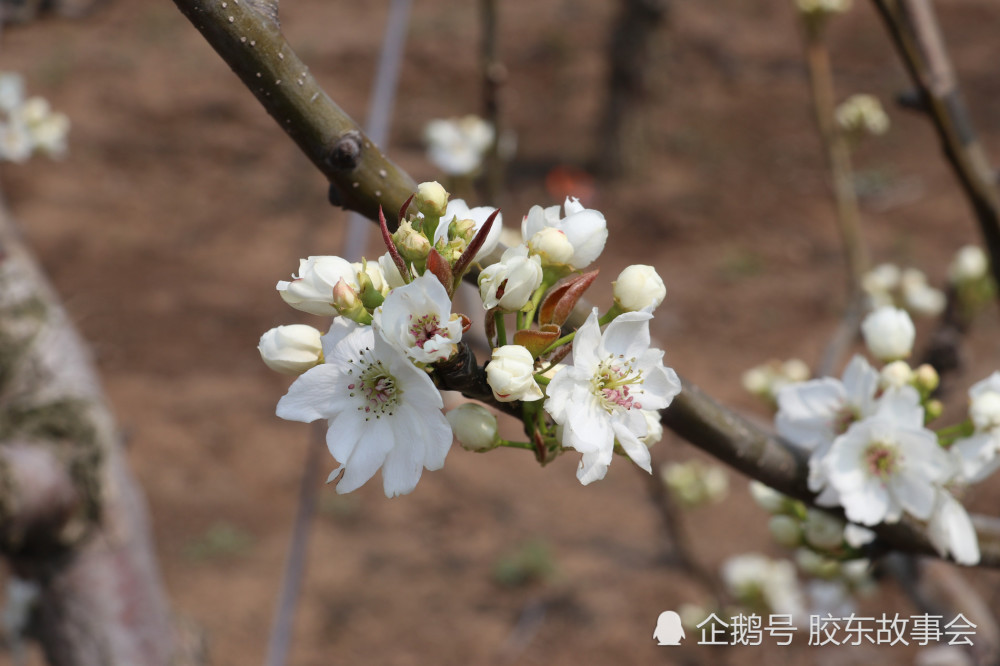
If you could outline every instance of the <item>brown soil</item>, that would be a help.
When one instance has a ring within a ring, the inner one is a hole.
[[[338,253],[346,215],[326,204],[325,182],[170,2],[115,1],[82,20],[47,19],[3,33],[2,69],[24,72],[30,93],[43,95],[73,120],[69,158],[0,168],[7,200],[93,349],[152,507],[158,551],[174,608],[206,629],[215,665],[260,664],[279,586],[310,429],[275,418],[273,407],[290,382],[263,367],[254,348],[261,333],[274,325],[311,320],[280,302],[273,285],[293,272],[301,255]],[[774,663],[912,663],[913,649],[856,647],[811,652],[802,634],[790,648],[656,648],[650,638],[658,613],[704,597],[695,582],[664,564],[667,540],[641,473],[617,459],[605,481],[581,488],[572,454],[541,470],[524,451],[499,451],[481,457],[455,448],[442,471],[425,474],[413,496],[388,501],[376,481],[345,498],[324,487],[309,549],[309,565],[290,664],[418,664],[739,663],[758,658]],[[671,26],[656,44],[646,127],[647,169],[626,183],[599,185],[594,205],[606,213],[612,234],[601,268],[609,280],[630,262],[654,263],[671,291],[653,326],[671,365],[723,401],[766,419],[768,415],[738,386],[741,371],[770,357],[818,359],[843,306],[843,268],[820,146],[811,118],[799,34],[788,0],[721,0],[711,3],[676,3]],[[588,160],[601,94],[611,3],[554,1],[502,5],[502,54],[511,74],[504,95],[505,117],[518,134],[519,151],[502,204],[513,222],[533,203],[554,204],[541,185],[549,167]],[[974,224],[925,119],[891,107],[892,131],[856,154],[873,257],[920,267],[939,285],[955,249],[978,238]],[[390,153],[419,180],[437,177],[423,156],[418,134],[428,119],[478,110],[476,3],[419,2],[413,12]],[[288,1],[281,18],[290,41],[334,99],[356,118],[364,116],[388,3]],[[976,124],[991,155],[1000,155],[1000,87],[995,46],[1000,10],[992,0],[957,0],[941,5],[942,22]],[[874,92],[886,103],[908,83],[870,6],[862,2],[831,29],[838,93]],[[746,549],[785,556],[768,538],[765,513],[747,500],[744,480],[734,473],[728,501],[686,513],[685,527],[698,558],[710,569]],[[948,408],[960,414],[964,388],[1000,365],[997,314],[991,310],[978,321],[968,343],[969,372],[957,378]],[[530,544],[544,544],[555,573],[520,586],[497,583],[494,569]],[[887,582],[883,593],[866,602],[868,613],[915,612]],[[653,451],[657,463],[700,455],[687,444],[668,438]],[[994,512],[999,493],[996,484],[970,494],[971,507]],[[1000,580],[988,571],[972,575],[995,606]]]

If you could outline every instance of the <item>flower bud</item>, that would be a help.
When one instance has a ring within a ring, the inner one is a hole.
[[[287,325],[273,328],[261,336],[258,347],[262,360],[271,369],[284,374],[299,375],[323,361],[323,355],[321,341],[321,333],[313,327],[305,325]]]
[[[767,366],[761,365],[749,369],[744,372],[741,379],[743,388],[749,393],[756,396],[766,397],[770,396],[772,380],[772,375]]]
[[[773,539],[780,545],[789,548],[795,548],[801,545],[802,533],[801,527],[799,522],[795,517],[779,514],[771,517],[768,522],[768,527]]]
[[[446,417],[452,428],[455,437],[463,448],[472,451],[485,451],[493,448],[499,443],[497,418],[488,410],[478,404],[467,403],[447,412]]]
[[[939,400],[935,399],[927,400],[924,405],[925,419],[925,424],[940,417],[943,412],[943,403]]]
[[[782,373],[789,382],[797,383],[806,381],[811,377],[811,372],[808,365],[802,360],[797,358],[793,358],[785,361],[782,365]]]
[[[333,305],[339,314],[350,319],[363,324],[371,323],[371,316],[360,299],[356,290],[342,278],[334,287],[333,292]]]
[[[574,252],[573,246],[564,232],[551,227],[545,227],[534,234],[527,242],[527,246],[531,254],[539,256],[543,265],[566,265],[573,258]]]
[[[905,361],[895,361],[888,364],[881,369],[879,384],[882,389],[899,389],[913,382],[914,378],[914,372]]]
[[[891,306],[883,306],[868,315],[862,323],[862,331],[865,342],[870,352],[879,359],[887,362],[908,357],[912,351],[915,337],[915,328],[907,312]]]
[[[622,271],[613,285],[615,303],[625,312],[640,311],[651,312],[661,304],[667,292],[663,281],[652,266],[637,264],[628,267]]]
[[[919,391],[924,394],[929,394],[938,388],[940,382],[940,378],[938,373],[933,366],[925,363],[921,365],[915,370],[914,377],[914,382]]]
[[[956,255],[949,269],[949,277],[953,283],[963,283],[976,281],[986,276],[988,268],[988,262],[985,253],[981,247],[974,245],[969,245],[961,248]]]
[[[1000,393],[993,391],[985,391],[976,396],[972,399],[969,411],[970,417],[977,431],[981,432],[996,429],[1000,429]]]
[[[486,366],[487,382],[490,386],[496,399],[501,402],[510,402],[518,400],[529,401],[540,400],[544,395],[533,377],[534,361],[530,353],[525,347],[518,345],[506,345],[493,350],[491,361]]]
[[[522,245],[506,249],[499,262],[488,267],[481,272],[479,279],[480,294],[486,309],[498,307],[507,312],[518,311],[528,303],[534,291],[541,285],[543,274],[540,257],[536,256],[529,256],[527,248]]]
[[[749,489],[753,498],[758,505],[765,510],[771,513],[776,513],[784,511],[787,505],[788,499],[785,495],[756,480],[752,480],[749,484]]]
[[[418,211],[429,218],[439,218],[444,215],[447,208],[449,194],[438,182],[434,181],[419,183],[413,202],[416,206]]]
[[[448,237],[452,239],[460,239],[465,241],[466,245],[472,241],[478,230],[479,226],[475,220],[469,219],[459,219],[456,217],[450,224],[448,230]]]
[[[803,526],[803,531],[805,539],[812,547],[824,550],[833,550],[842,546],[845,522],[825,512],[814,509],[808,509]]]
[[[431,248],[431,244],[426,237],[414,229],[410,221],[404,220],[399,226],[396,232],[392,234],[392,239],[403,259],[409,263],[416,263],[422,266]]]

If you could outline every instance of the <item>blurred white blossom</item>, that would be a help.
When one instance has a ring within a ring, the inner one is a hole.
[[[439,119],[431,121],[424,130],[424,138],[428,147],[428,158],[446,174],[453,176],[464,176],[472,174],[478,170],[486,153],[493,144],[495,137],[495,131],[492,124],[475,115],[470,114],[461,118]]]

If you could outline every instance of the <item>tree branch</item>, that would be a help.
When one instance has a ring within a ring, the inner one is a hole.
[[[309,157],[338,187],[343,198],[337,203],[376,220],[377,204],[382,201],[387,215],[403,204],[416,188],[411,178],[378,153],[363,136],[355,123],[318,88],[280,33],[277,22],[241,4],[224,8],[195,0],[173,0]],[[684,380],[682,392],[662,414],[663,423],[679,435],[743,473],[793,497],[812,503],[813,495],[806,486],[807,470],[805,459],[799,451],[712,400],[691,383]],[[919,554],[936,555],[920,526],[905,520],[901,523],[876,527],[882,546]],[[346,171],[334,169],[326,158],[331,144],[349,132],[357,132],[356,143],[367,147],[360,155],[357,168]],[[1000,567],[1000,526],[977,523],[983,565]],[[591,306],[581,301],[567,323],[571,326],[581,326]],[[299,73],[303,84],[286,85],[289,73]],[[474,393],[468,386],[446,386],[470,395]],[[485,263],[496,261],[503,248],[498,248]],[[249,49],[240,38],[256,41]],[[257,72],[263,72],[264,84],[258,82]],[[384,175],[378,171],[380,164],[385,167]]]
[[[994,279],[1000,284],[1000,196],[994,171],[972,125],[944,46],[944,42],[929,0],[872,0],[883,20],[901,59],[922,97],[922,106],[931,119],[941,143],[942,149],[973,209],[989,256]]]

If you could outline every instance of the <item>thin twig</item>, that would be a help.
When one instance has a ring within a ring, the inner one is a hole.
[[[481,50],[480,57],[482,76],[484,117],[494,128],[494,141],[485,158],[485,198],[493,205],[498,205],[503,186],[503,176],[504,166],[500,152],[501,133],[503,129],[500,108],[500,90],[506,78],[506,70],[499,58],[498,45],[499,20],[496,0],[480,0],[481,24]]]
[[[923,106],[932,121],[946,158],[973,208],[989,256],[994,279],[1000,284],[1000,196],[994,171],[972,125],[944,46],[944,42],[929,0],[872,0],[889,32],[898,54],[922,97]]]

